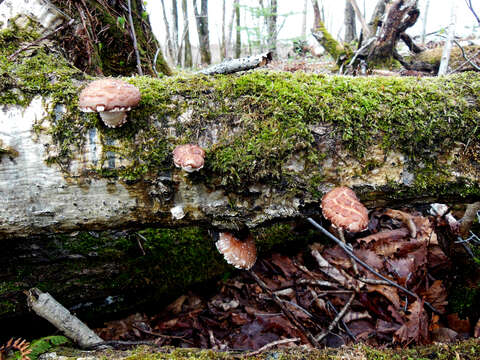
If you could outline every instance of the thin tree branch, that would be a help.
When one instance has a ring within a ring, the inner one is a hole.
[[[128,6],[128,14],[131,31],[132,41],[133,39],[133,45],[136,57],[137,66],[137,70],[140,76],[144,75],[143,74],[143,70],[142,70],[140,57],[138,49],[137,40],[135,32],[134,26],[131,9],[131,0],[127,0]]]
[[[480,71],[480,67],[477,65],[470,59],[467,56],[464,49],[457,40],[453,39],[453,41],[460,49],[462,53],[463,58],[474,68],[478,71]]]
[[[304,327],[296,318],[290,310],[286,308],[281,299],[269,289],[267,285],[263,282],[253,270],[248,270],[249,273],[254,279],[257,283],[266,293],[270,295],[276,304],[280,307],[282,311],[286,316],[292,323],[293,325],[299,329],[314,347],[320,347],[319,344],[309,330]]]
[[[356,293],[352,293],[352,294],[347,302],[342,309],[336,316],[332,322],[330,324],[327,330],[323,333],[319,335],[316,339],[319,343],[328,335],[343,317],[346,313],[347,311],[350,307],[355,297]]]
[[[480,27],[480,20],[479,16],[478,16],[473,8],[471,0],[465,0],[466,3],[468,8],[469,8],[476,19]]]
[[[297,342],[301,340],[298,338],[288,338],[290,339],[285,339],[274,341],[263,346],[257,350],[252,352],[247,353],[246,356],[251,357],[249,356],[254,356],[260,354],[265,351],[269,349],[278,345],[287,344],[293,342]]]

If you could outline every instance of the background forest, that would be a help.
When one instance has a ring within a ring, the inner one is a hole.
[[[331,35],[339,42],[358,44],[364,24],[373,22],[374,12],[380,3],[389,3],[389,1],[365,0],[352,1],[358,11],[357,16],[351,1],[305,0],[300,1],[274,0],[163,0],[144,2],[149,13],[153,31],[162,45],[163,52],[171,65],[184,68],[198,67],[202,65],[219,62],[225,59],[251,55],[270,49],[275,49],[277,57],[281,59],[292,58],[304,52],[317,59],[325,55],[325,50],[312,34],[320,21]],[[408,32],[417,44],[423,47],[435,47],[444,43],[447,31],[451,23],[455,22],[455,33],[458,39],[469,39],[468,45],[477,44],[479,25],[469,8],[469,2],[462,0],[420,0],[417,5],[421,15]]]

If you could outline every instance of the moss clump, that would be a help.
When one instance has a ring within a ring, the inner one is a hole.
[[[333,360],[337,359],[396,360],[446,360],[455,359],[476,360],[480,354],[480,344],[478,340],[469,340],[454,344],[436,344],[428,346],[420,346],[404,349],[378,349],[361,344],[347,347],[319,349],[308,349],[297,347],[285,348],[267,351],[252,356],[247,352],[229,352],[195,349],[177,349],[166,347],[161,349],[144,346],[128,351],[114,351],[108,350],[96,353],[96,357],[115,358],[122,358],[127,360],[223,360],[236,358],[240,359],[259,360],[275,359],[280,360]],[[55,351],[60,355],[70,356],[72,350],[60,349]],[[82,355],[76,353],[77,357]]]
[[[82,114],[77,109],[79,88],[72,79],[84,79],[83,74],[41,45],[26,57],[20,56],[13,62],[5,60],[11,50],[7,42],[0,43],[0,85],[7,90],[0,94],[0,102],[26,104],[37,94],[52,99],[48,127],[39,121],[35,128],[38,133],[47,132],[52,136],[48,163],[60,166],[69,177],[69,162],[82,146],[90,129],[95,128],[100,133],[105,151],[98,164],[84,171],[86,176],[111,177],[131,182],[172,169],[171,152],[178,143],[197,142],[199,137],[208,135],[208,130],[214,127],[219,129],[217,141],[207,149],[207,164],[199,179],[214,187],[224,186],[231,192],[244,193],[252,183],[268,183],[282,190],[319,196],[318,187],[325,175],[321,167],[322,159],[331,155],[319,146],[320,142],[341,140],[341,146],[365,165],[364,176],[373,167],[383,165],[368,158],[371,146],[380,146],[386,154],[393,151],[403,154],[408,161],[416,178],[415,185],[408,191],[441,190],[450,181],[447,175],[462,163],[473,163],[472,172],[478,171],[478,156],[475,151],[466,152],[463,159],[455,159],[447,166],[439,167],[438,155],[447,152],[457,143],[468,144],[469,150],[479,147],[480,129],[476,124],[480,113],[478,101],[480,78],[477,74],[467,73],[440,79],[426,79],[385,77],[352,78],[299,73],[277,73],[257,71],[238,76],[234,75],[212,77],[187,75],[158,79],[139,77],[125,79],[140,88],[142,99],[140,105],[129,114],[130,121],[120,129],[107,129],[98,119],[96,114]],[[285,163],[295,156],[305,164],[302,173],[294,174],[285,169]],[[480,193],[479,185],[465,183],[449,190],[467,195]],[[107,163],[112,154],[129,164],[123,167],[110,168]],[[320,125],[329,130],[322,136],[317,135],[311,128]],[[182,122],[174,121],[189,110],[193,113],[190,120]]]

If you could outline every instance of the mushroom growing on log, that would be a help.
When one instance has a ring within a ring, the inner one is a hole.
[[[239,269],[243,269],[248,270],[253,267],[257,259],[257,255],[255,243],[251,235],[244,240],[243,241],[238,239],[230,233],[226,232],[219,233],[219,239],[216,243],[216,246],[219,252],[223,255],[225,260],[230,264]]]
[[[109,78],[94,81],[87,86],[79,95],[79,107],[82,112],[99,112],[102,119],[106,126],[115,128],[123,125],[127,120],[127,116],[126,112],[131,110],[131,108],[137,106],[140,100],[141,95],[137,87],[121,80]]]
[[[191,144],[186,144],[184,145],[180,145],[175,148],[173,152],[173,160],[176,167],[181,167],[185,171],[190,173],[195,171],[199,171],[204,166],[204,162],[205,152],[202,148],[197,145]]]
[[[353,190],[347,187],[337,187],[325,194],[322,200],[321,206],[324,217],[328,220],[337,228],[341,230],[346,230],[353,233],[360,232],[366,229],[368,225],[368,212],[364,205],[359,200]]]

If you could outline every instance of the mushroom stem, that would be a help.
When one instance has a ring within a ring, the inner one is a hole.
[[[125,111],[102,111],[104,112],[100,112],[100,115],[105,124],[109,127],[113,128],[118,127],[122,125],[126,122],[127,115]]]

